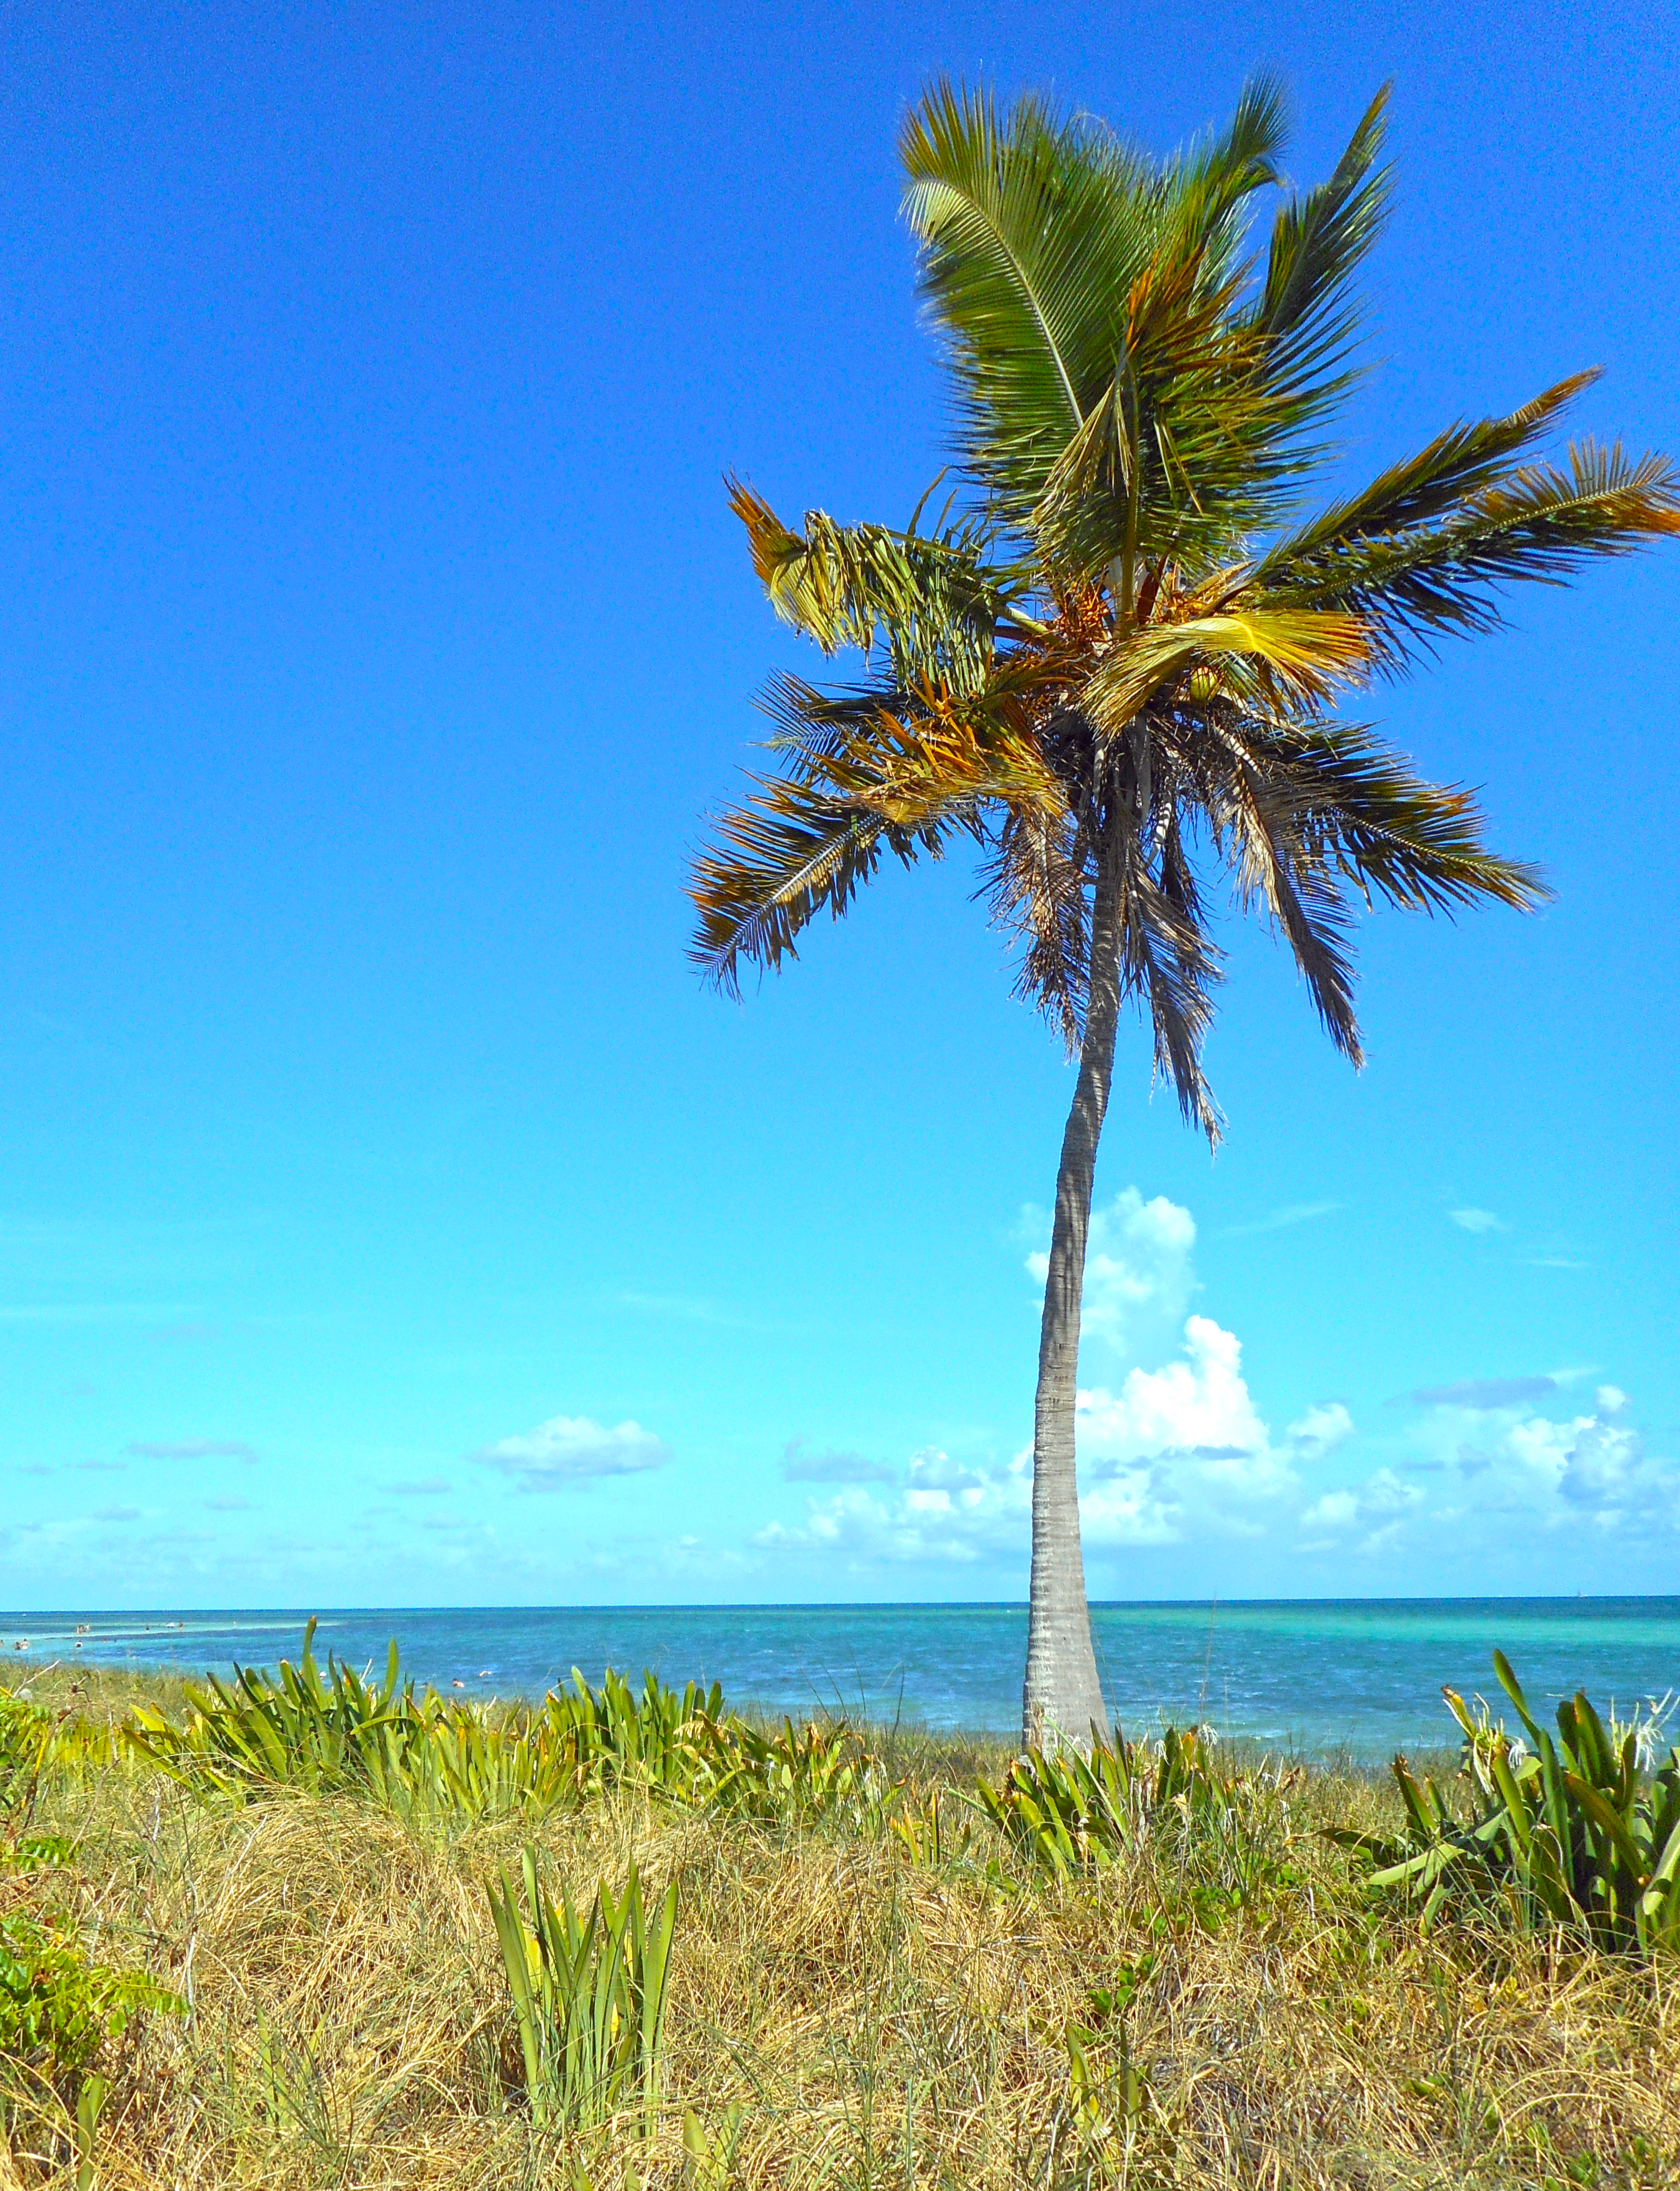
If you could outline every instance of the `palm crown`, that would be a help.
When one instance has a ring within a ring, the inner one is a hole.
[[[1020,983],[1078,1047],[1096,978],[1141,999],[1184,1111],[1216,1138],[1219,1120],[1200,1063],[1221,959],[1205,921],[1205,872],[1217,868],[1284,932],[1331,1039],[1359,1061],[1348,928],[1353,897],[1438,909],[1484,896],[1524,907],[1542,892],[1535,872],[1487,851],[1471,794],[1427,782],[1370,730],[1334,714],[1348,688],[1403,669],[1440,636],[1492,628],[1500,581],[1557,578],[1584,559],[1680,528],[1680,494],[1666,464],[1580,441],[1560,467],[1532,453],[1591,373],[1567,379],[1508,417],[1455,425],[1353,497],[1301,521],[1299,498],[1353,377],[1352,276],[1378,232],[1387,196],[1379,94],[1330,180],[1278,211],[1263,260],[1244,248],[1253,197],[1277,180],[1282,100],[1267,82],[1250,88],[1225,135],[1163,166],[1140,158],[1099,125],[940,86],[908,117],[900,140],[926,298],[946,338],[964,500],[899,530],[809,515],[796,533],[739,481],[730,492],[776,611],[827,652],[861,651],[861,681],[836,690],[779,675],[766,696],[781,766],[726,816],[695,872],[698,962],[728,987],[746,960],[774,968],[820,908],[840,915],[887,852],[908,862],[975,839],[995,912],[1022,937]]]

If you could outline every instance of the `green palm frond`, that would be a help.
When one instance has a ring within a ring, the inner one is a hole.
[[[807,512],[802,535],[784,526],[765,501],[741,481],[728,481],[730,505],[747,531],[755,570],[777,614],[830,654],[848,645],[868,652],[884,642],[897,675],[907,681],[931,674],[955,679],[971,690],[984,681],[999,622],[1008,612],[1011,589],[1006,577],[986,564],[984,529],[970,522],[934,538],[874,525],[841,526],[822,512]]]
[[[1377,896],[1404,910],[1450,912],[1486,898],[1520,910],[1534,910],[1552,895],[1537,868],[1489,853],[1483,840],[1483,821],[1474,793],[1461,786],[1438,786],[1421,776],[1403,756],[1363,726],[1318,723],[1283,726],[1249,726],[1249,748],[1292,811],[1294,828],[1369,901]]]
[[[1409,464],[1396,467],[1354,502],[1333,510],[1272,551],[1256,569],[1253,586],[1268,600],[1357,612],[1370,627],[1375,652],[1387,668],[1399,668],[1416,647],[1440,635],[1492,630],[1503,620],[1492,589],[1515,581],[1558,582],[1594,556],[1632,552],[1657,538],[1680,532],[1680,479],[1666,459],[1651,454],[1637,459],[1587,441],[1570,446],[1568,470],[1541,464],[1513,466],[1508,458],[1531,445],[1572,395],[1593,377],[1585,374],[1552,390],[1508,418],[1453,428]]]
[[[1011,521],[1022,522],[1041,492],[1049,469],[1113,373],[1113,341],[1125,299],[1166,217],[1166,191],[1146,164],[1094,125],[1058,124],[1039,100],[1021,100],[1005,121],[989,95],[938,84],[905,120],[899,146],[908,179],[904,213],[923,247],[922,282],[937,319],[947,332],[961,412],[960,444],[972,473],[986,481]]]
[[[1201,664],[1231,657],[1250,657],[1268,667],[1288,694],[1318,705],[1363,670],[1370,651],[1363,622],[1343,612],[1255,607],[1194,617],[1174,623],[1152,624],[1130,634],[1102,659],[1080,694],[1080,705],[1100,731],[1113,736],[1167,686]]]
[[[1273,230],[1264,282],[1254,314],[1256,325],[1273,339],[1296,338],[1322,324],[1345,296],[1347,282],[1375,241],[1387,208],[1391,179],[1388,169],[1375,170],[1390,92],[1386,85],[1370,103],[1331,179],[1302,197],[1294,198],[1279,211]]]

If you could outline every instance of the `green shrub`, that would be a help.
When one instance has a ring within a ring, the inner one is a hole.
[[[58,2088],[77,2082],[103,2043],[121,2034],[134,2017],[145,2009],[183,2013],[185,2005],[144,1972],[117,1971],[85,1960],[75,1935],[49,1918],[15,1909],[0,1915],[0,2069],[25,2072]]]
[[[695,1791],[700,1798],[732,1814],[772,1821],[834,1819],[861,1828],[880,1824],[889,1793],[877,1758],[857,1733],[843,1722],[826,1729],[811,1722],[800,1731],[786,1718],[780,1733],[765,1734],[737,1718],[714,1717],[695,1729],[694,1744],[698,1767]]]
[[[1577,1930],[1604,1949],[1646,1955],[1680,1948],[1680,1750],[1672,1750],[1659,1768],[1643,1761],[1640,1727],[1609,1731],[1583,1692],[1557,1705],[1557,1738],[1537,1724],[1506,1659],[1495,1651],[1494,1667],[1529,1739],[1520,1743],[1449,1687],[1443,1693],[1464,1734],[1464,1769],[1475,1793],[1477,1813],[1467,1824],[1457,1819],[1432,1778],[1420,1783],[1401,1756],[1392,1768],[1406,1811],[1406,1828],[1393,1838],[1331,1829],[1331,1838],[1358,1852],[1371,1866],[1368,1884],[1375,1890],[1421,1897],[1426,1924],[1448,1908],[1507,1911],[1525,1931],[1556,1923]]]
[[[632,1864],[623,1898],[616,1903],[602,1881],[587,1922],[580,1922],[565,1889],[558,1912],[540,1884],[535,1851],[527,1847],[522,1862],[528,1925],[505,1878],[489,1899],[511,1995],[521,2050],[524,2089],[536,2126],[564,2129],[595,2127],[627,2108],[638,2108],[650,2129],[657,2109],[662,2028],[678,1889],[673,1881],[650,1927],[645,1917],[639,1875]]]

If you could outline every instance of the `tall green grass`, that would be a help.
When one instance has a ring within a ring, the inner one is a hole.
[[[634,2108],[650,2130],[658,2116],[661,2040],[678,1889],[673,1880],[650,1923],[644,1911],[640,1876],[633,1864],[621,1898],[601,1881],[587,1921],[580,1921],[564,1887],[558,1910],[543,1888],[535,1850],[527,1847],[522,1863],[527,1921],[505,1877],[489,1898],[519,2037],[524,2091],[536,2127],[564,2130],[596,2127]]]
[[[882,1806],[887,1790],[874,1753],[846,1725],[763,1731],[724,1709],[720,1687],[672,1688],[648,1672],[639,1693],[610,1669],[597,1689],[574,1669],[570,1687],[549,1693],[540,1706],[492,1707],[447,1698],[403,1676],[395,1642],[379,1684],[329,1654],[324,1670],[313,1654],[314,1620],[309,1622],[298,1664],[282,1659],[276,1673],[236,1667],[232,1679],[185,1685],[186,1710],[174,1716],[144,1703],[134,1707],[122,1733],[130,1750],[200,1794],[239,1801],[267,1787],[360,1795],[401,1816],[431,1816],[467,1823],[572,1805],[625,1782],[668,1799],[763,1820],[846,1817],[856,1824]]]

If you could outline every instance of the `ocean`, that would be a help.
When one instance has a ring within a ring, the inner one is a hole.
[[[1102,1603],[1091,1608],[1098,1659],[1116,1722],[1133,1733],[1170,1721],[1207,1721],[1225,1735],[1306,1756],[1346,1754],[1362,1761],[1451,1744],[1456,1734],[1439,1697],[1443,1683],[1499,1701],[1490,1653],[1502,1648],[1537,1706],[1583,1687],[1599,1705],[1625,1709],[1680,1691],[1680,1596],[1611,1598]],[[1020,1603],[322,1610],[316,1651],[381,1669],[394,1636],[409,1671],[445,1689],[458,1682],[476,1695],[538,1697],[576,1666],[595,1681],[609,1665],[635,1679],[647,1667],[671,1682],[719,1681],[728,1700],[776,1715],[842,1712],[929,1729],[1012,1733],[1018,1727],[1027,1613]],[[305,1616],[293,1610],[117,1613],[86,1610],[0,1614],[0,1647],[11,1662],[83,1659],[200,1672],[296,1658]]]

